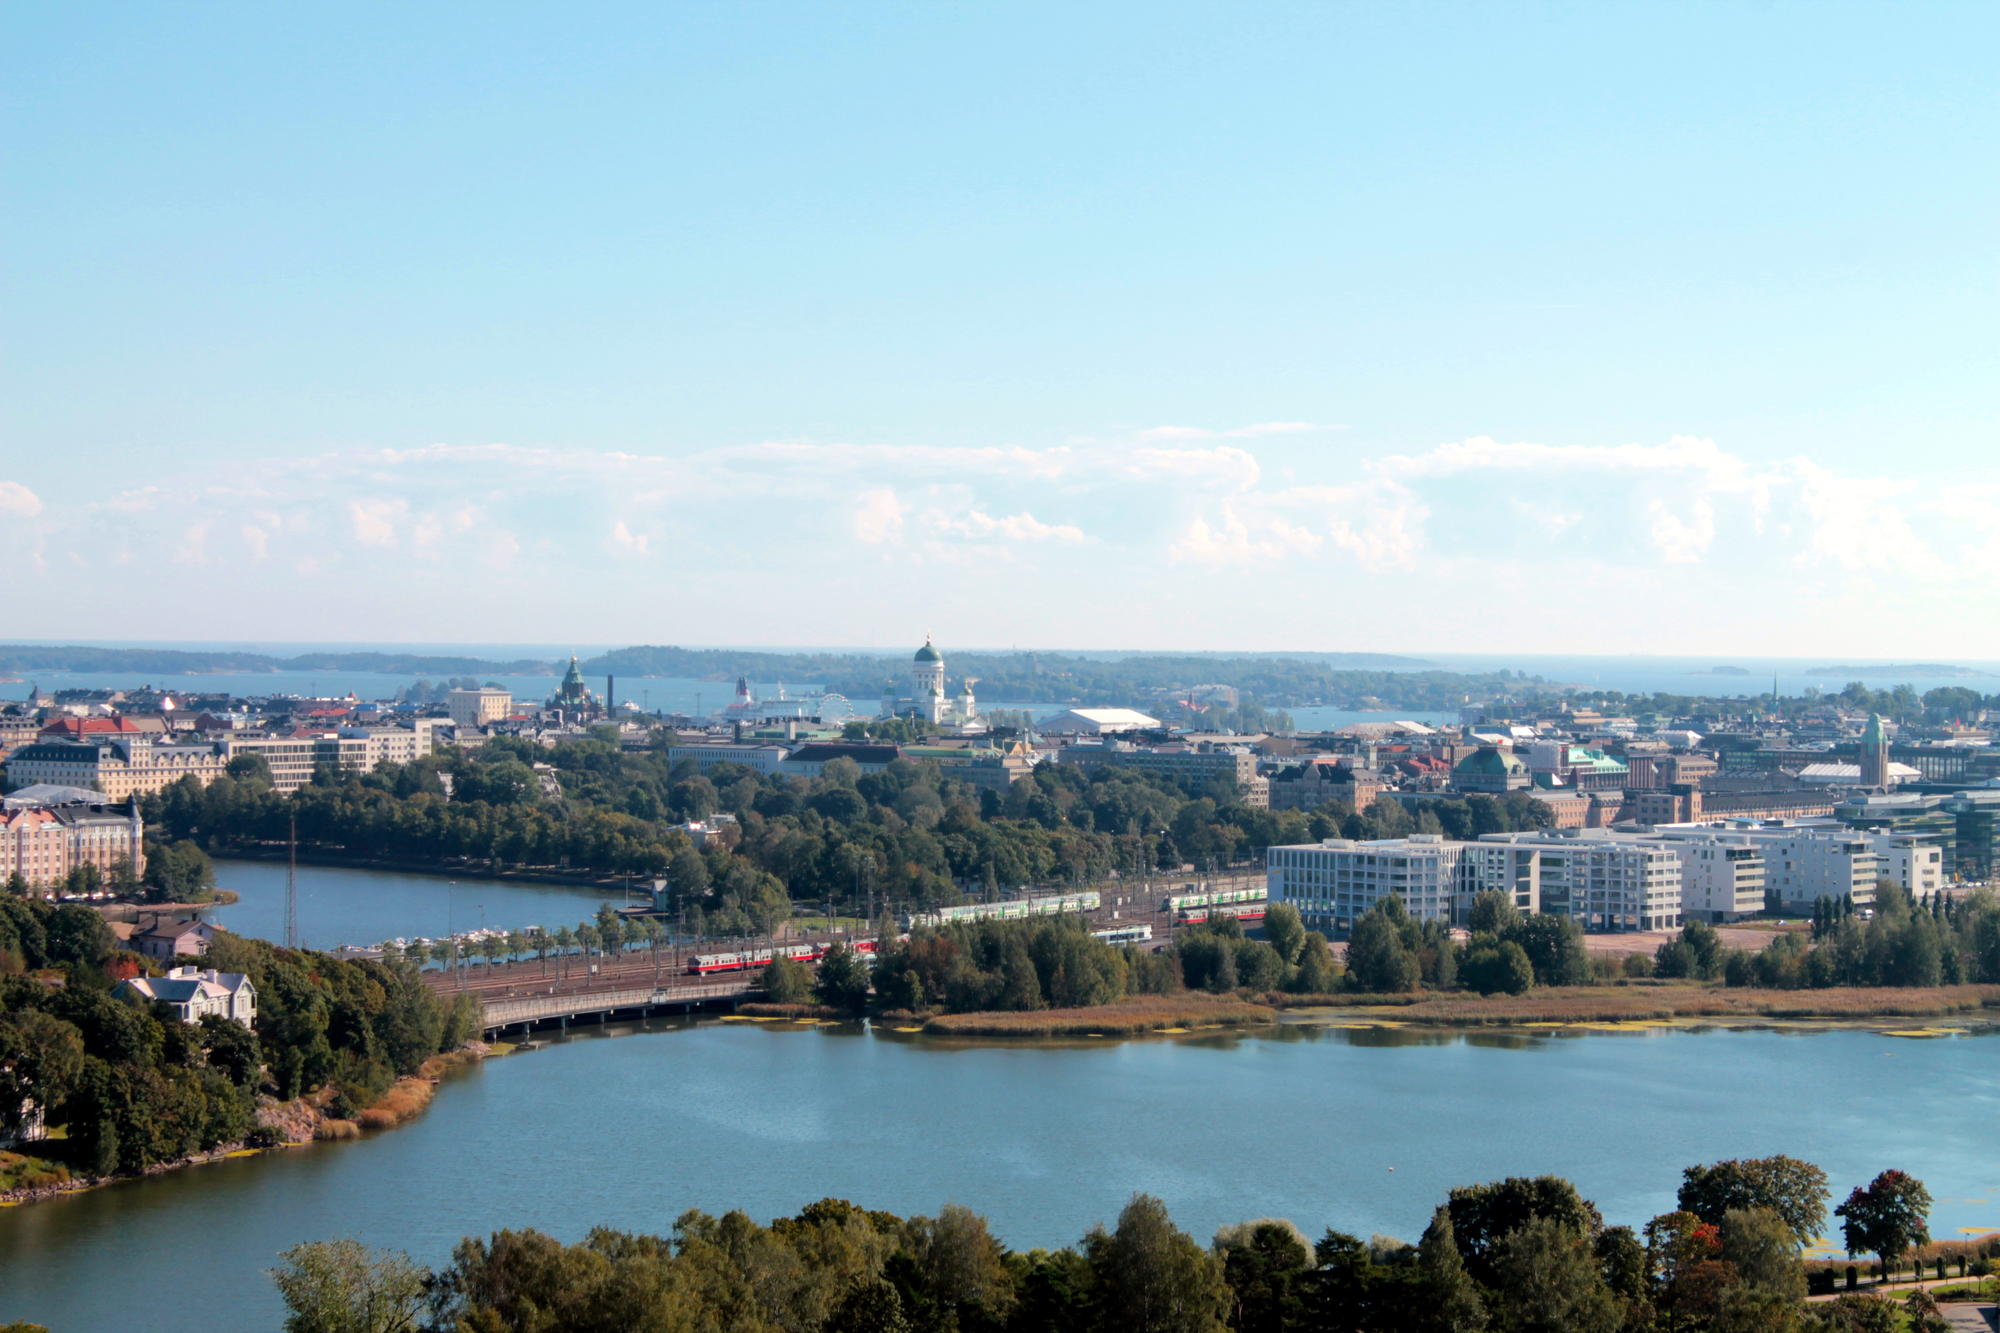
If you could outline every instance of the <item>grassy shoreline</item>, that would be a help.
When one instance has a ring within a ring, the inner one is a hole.
[[[1022,1038],[1070,1036],[1129,1036],[1263,1025],[1276,1022],[1277,1014],[1270,1006],[1193,991],[1184,995],[1130,997],[1112,1004],[1085,1008],[977,1012],[934,1016],[923,1023],[921,1030],[932,1035]]]
[[[1968,985],[1918,989],[1888,988],[1832,988],[1820,990],[1731,989],[1706,985],[1663,985],[1655,986],[1569,988],[1535,991],[1522,996],[1457,994],[1272,996],[1266,1001],[1283,1008],[1321,1008],[1392,1019],[1399,1024],[1471,1027],[1558,1023],[1656,1021],[1684,1019],[1749,1020],[1848,1020],[1922,1019],[1984,1016],[2000,1023],[2000,986]]]

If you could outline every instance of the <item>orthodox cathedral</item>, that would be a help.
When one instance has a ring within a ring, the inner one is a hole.
[[[606,711],[584,681],[577,657],[571,656],[567,671],[554,694],[547,701],[546,708],[560,709],[574,718],[596,718]]]
[[[915,652],[911,670],[911,694],[905,697],[894,697],[885,691],[883,713],[892,716],[915,716],[939,725],[964,727],[976,724],[979,720],[973,689],[976,680],[966,677],[961,683],[961,692],[955,697],[947,696],[944,660],[927,635],[925,644]]]

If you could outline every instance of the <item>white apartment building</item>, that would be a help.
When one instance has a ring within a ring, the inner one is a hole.
[[[1766,908],[1767,874],[1763,850],[1749,840],[1697,829],[1660,829],[1651,838],[1641,837],[1634,841],[1652,841],[1669,846],[1678,852],[1681,863],[1682,909],[1684,921],[1729,922],[1756,915]]]
[[[1448,840],[1437,834],[1419,834],[1406,838],[1363,841],[1331,838],[1316,844],[1273,846],[1266,853],[1268,898],[1293,904],[1308,927],[1344,937],[1363,914],[1384,897],[1395,894],[1415,919],[1450,923],[1462,920],[1476,894],[1489,889],[1509,892],[1523,912],[1539,911],[1535,851],[1505,846]]]
[[[1755,847],[1764,859],[1766,889],[1781,911],[1806,914],[1820,898],[1840,899],[1851,896],[1857,906],[1866,906],[1874,902],[1876,881],[1886,873],[1884,857],[1867,834],[1856,832],[1833,821],[1782,822],[1741,820],[1722,824],[1662,826],[1654,831],[1658,837],[1706,837]],[[1926,861],[1912,849],[1911,869],[1921,873]],[[1934,870],[1940,885],[1943,873],[1941,849]]]
[[[316,770],[324,765],[344,775],[367,773],[384,764],[409,763],[434,751],[433,719],[419,719],[414,727],[349,727],[331,731],[296,731],[287,735],[231,737],[218,743],[226,759],[253,753],[262,756],[271,773],[274,791],[289,793],[310,783]]]
[[[1677,930],[1683,919],[1681,856],[1672,846],[1605,836],[1600,830],[1584,830],[1577,837],[1535,833],[1486,834],[1481,840],[1539,852],[1539,893],[1543,911],[1574,918],[1589,932]]]
[[[1861,834],[1878,855],[1880,876],[1903,888],[1919,903],[1929,903],[1945,888],[1944,849],[1934,835],[1870,831]]]

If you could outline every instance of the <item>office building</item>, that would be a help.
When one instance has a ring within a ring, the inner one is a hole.
[[[497,688],[478,688],[474,689],[452,689],[447,696],[447,705],[452,723],[462,731],[474,731],[507,718],[512,713],[513,699],[510,691]]]

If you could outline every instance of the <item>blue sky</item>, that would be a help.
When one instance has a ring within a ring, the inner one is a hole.
[[[950,643],[1144,647],[1999,655],[2000,534],[1995,401],[2000,8],[1989,4],[1105,5],[78,5],[11,8],[0,53],[5,188],[0,190],[0,560],[101,594],[17,601],[20,635],[405,639],[902,643],[926,626]]]

